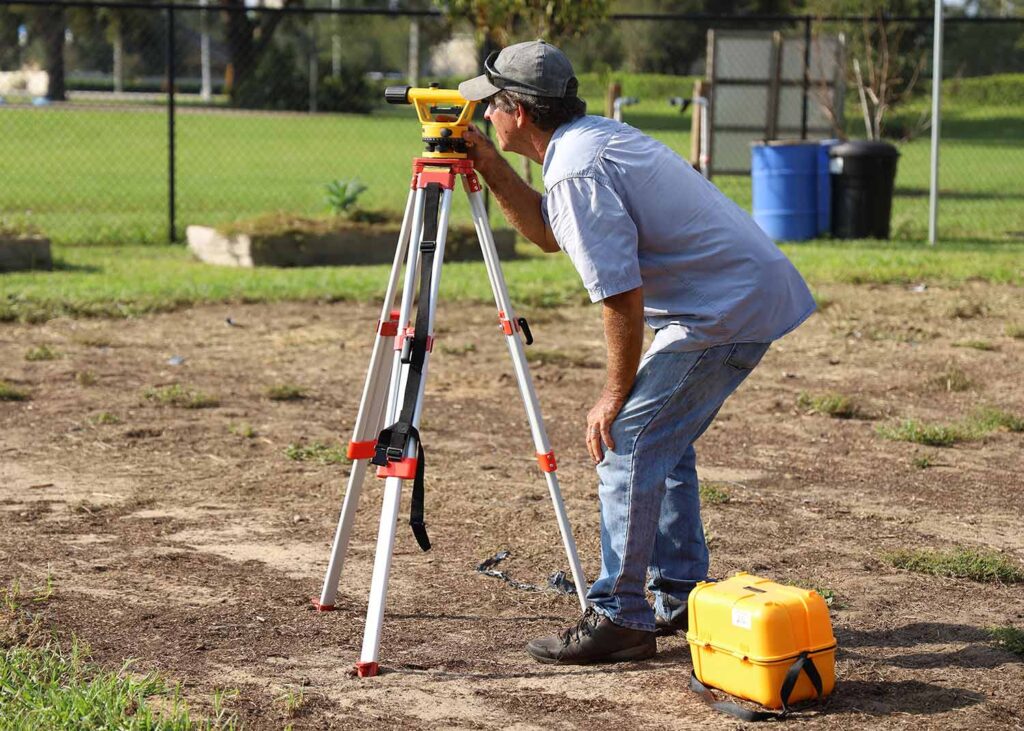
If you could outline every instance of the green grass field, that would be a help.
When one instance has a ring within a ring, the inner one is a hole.
[[[384,295],[388,266],[240,269],[199,264],[181,247],[133,245],[129,246],[56,246],[57,269],[53,272],[8,273],[0,277],[0,321],[41,321],[58,316],[94,316],[125,317],[151,312],[168,311],[203,303],[240,302],[375,300]],[[1024,284],[1024,243],[974,243],[940,244],[935,249],[911,242],[852,241],[839,243],[821,242],[782,245],[785,252],[813,286],[831,283],[920,283],[955,285],[968,280]],[[514,304],[520,307],[533,308],[589,301],[567,256],[528,253],[525,257],[502,263]],[[446,265],[441,284],[444,301],[492,302],[492,296],[482,262],[453,262]]]
[[[187,109],[177,116],[177,222],[179,238],[188,224],[217,224],[278,210],[311,215],[325,213],[324,185],[335,179],[358,178],[369,186],[359,202],[361,206],[402,210],[407,190],[410,160],[420,151],[419,129],[410,108],[385,109],[368,116],[280,114]],[[161,243],[167,237],[167,118],[163,108],[35,108],[11,103],[0,109],[0,212],[9,226],[33,225],[60,244]],[[943,114],[941,230],[944,239],[1003,241],[1024,238],[1024,109],[1019,105],[996,106],[949,103]],[[922,241],[927,235],[929,141],[926,135],[902,145],[892,226],[894,238]],[[665,90],[675,87],[672,79],[659,79],[640,104],[626,109],[626,120],[687,156],[689,149],[689,118],[667,104]],[[714,182],[745,208],[750,208],[750,179],[744,176],[719,176]],[[455,218],[468,218],[468,205],[456,196]],[[680,77],[676,93],[686,94],[693,80]],[[592,111],[600,111],[601,99],[590,94]],[[916,117],[915,107],[905,113]]]

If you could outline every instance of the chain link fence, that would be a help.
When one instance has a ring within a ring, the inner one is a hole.
[[[187,225],[279,224],[282,219],[328,215],[328,185],[356,179],[367,187],[358,200],[360,208],[401,211],[407,194],[411,160],[421,149],[418,124],[411,109],[383,105],[383,88],[390,84],[439,82],[444,86],[477,73],[480,56],[470,26],[451,22],[434,10],[387,11],[329,7],[270,9],[233,4],[183,5],[0,0],[0,217],[5,228],[35,228],[64,244],[160,242],[182,238]],[[660,139],[689,159],[694,152],[690,123],[699,106],[670,105],[669,98],[689,99],[707,70],[708,31],[782,39],[779,126],[771,136],[827,135],[863,137],[871,126],[901,149],[892,226],[893,237],[921,241],[927,237],[932,19],[832,19],[773,17],[648,16],[619,14],[565,47],[576,65],[591,113],[606,113],[606,91],[613,82],[637,102],[621,108],[623,120]],[[994,241],[1024,238],[1024,19],[950,19],[946,22],[940,182],[940,238]],[[720,173],[713,181],[745,208],[750,208],[750,178]],[[723,50],[733,67],[758,67],[765,47],[741,43]],[[840,83],[826,93],[818,58],[835,58],[835,40],[841,40]],[[741,87],[735,99],[738,109],[761,108],[770,90]],[[880,94],[886,109],[865,119],[854,68],[860,70],[870,112],[871,93]],[[766,133],[747,131],[744,140],[762,139]]]

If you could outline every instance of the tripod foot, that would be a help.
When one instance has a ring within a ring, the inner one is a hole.
[[[379,664],[376,662],[357,662],[355,665],[356,672],[359,678],[377,676],[379,671]]]
[[[329,612],[335,610],[335,605],[331,604],[323,604],[316,598],[311,598],[311,604],[317,612]]]

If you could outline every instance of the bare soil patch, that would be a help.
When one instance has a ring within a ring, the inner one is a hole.
[[[57,590],[36,609],[49,628],[87,641],[98,661],[117,669],[126,657],[182,683],[201,710],[216,688],[238,689],[225,703],[251,728],[547,728],[736,726],[708,709],[686,688],[691,665],[685,639],[667,638],[654,661],[610,667],[556,668],[534,664],[522,649],[527,640],[573,622],[579,609],[572,596],[522,591],[473,571],[479,562],[505,548],[513,554],[501,567],[520,581],[539,584],[567,565],[492,307],[442,304],[423,423],[428,462],[427,516],[435,549],[424,555],[400,520],[378,679],[359,680],[348,672],[358,657],[381,498],[381,481],[368,479],[335,613],[312,613],[308,598],[319,593],[349,466],[292,461],[284,455],[288,444],[347,443],[356,413],[379,307],[355,304],[210,306],[127,321],[56,320],[43,325],[0,324],[0,378],[30,394],[29,401],[0,403],[0,583],[42,584],[50,574]],[[984,404],[1024,416],[1023,341],[1005,334],[1024,310],[1024,290],[972,284],[957,290],[835,286],[820,289],[830,304],[795,333],[776,344],[698,445],[700,472],[729,496],[703,510],[716,576],[744,570],[831,590],[838,646],[838,691],[803,714],[811,727],[1020,728],[1024,717],[1024,662],[988,640],[990,626],[1024,626],[1024,588],[923,576],[892,569],[880,559],[887,549],[964,546],[994,549],[1024,561],[1021,523],[1024,435],[1003,430],[944,449],[884,440],[874,430],[891,419],[954,422]],[[599,570],[596,480],[582,441],[585,415],[602,382],[603,345],[597,307],[526,313],[543,354],[533,371],[559,466],[565,499],[588,577]],[[799,393],[836,392],[856,399],[860,418],[836,419],[797,408]],[[145,397],[145,391],[177,383],[219,400],[214,408],[180,409]],[[300,386],[307,397],[289,402],[268,399],[268,387]],[[53,361],[26,361],[25,351],[47,345],[63,354]],[[955,344],[983,338],[995,347],[986,351]],[[951,366],[970,383],[950,388]]]

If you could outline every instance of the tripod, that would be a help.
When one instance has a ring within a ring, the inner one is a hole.
[[[410,525],[421,548],[428,551],[430,545],[423,520],[423,451],[418,430],[429,356],[432,349],[436,306],[455,181],[461,177],[468,195],[481,250],[520,391],[528,416],[539,465],[544,473],[581,607],[586,609],[586,586],[556,475],[556,462],[542,421],[539,403],[530,377],[520,331],[528,344],[533,342],[526,320],[514,316],[483,201],[482,189],[470,159],[416,158],[413,164],[413,178],[376,334],[369,366],[348,455],[353,463],[321,595],[312,602],[318,611],[332,611],[362,487],[369,464],[377,466],[376,475],[386,479],[361,654],[355,670],[360,677],[376,676],[385,602],[403,482],[414,480]],[[405,273],[399,310],[392,309],[404,261]],[[410,324],[417,278],[420,284],[414,327]],[[394,350],[389,367],[387,350]],[[409,246],[414,236],[419,245]]]

